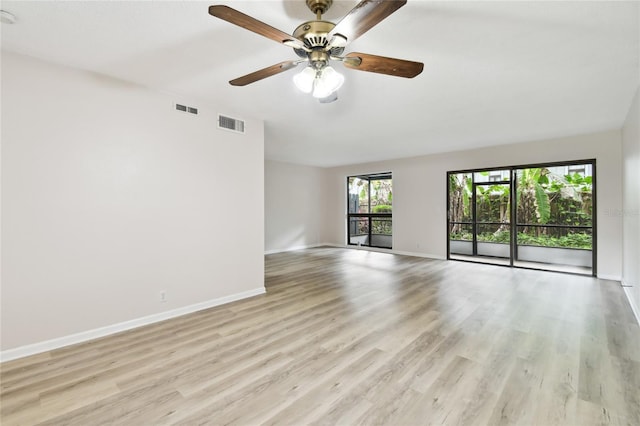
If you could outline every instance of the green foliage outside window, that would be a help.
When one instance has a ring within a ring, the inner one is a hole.
[[[518,226],[518,244],[552,247],[566,247],[588,249],[592,248],[592,236],[577,229],[557,227],[533,226],[533,225],[592,226],[592,177],[575,173],[562,176],[553,174],[547,168],[530,168],[517,170],[517,222],[526,226]],[[505,224],[496,227],[494,232],[479,232],[478,241],[486,242],[509,243],[509,215],[511,198],[509,185],[476,185],[476,223],[493,222]],[[471,173],[450,174],[449,180],[450,220],[454,222],[471,222],[472,189]],[[471,241],[471,232],[470,225],[453,223],[450,230],[451,240]]]
[[[523,233],[518,233],[518,244],[523,245],[527,245],[549,247],[588,249],[592,249],[592,239],[591,235],[583,233],[572,233],[559,237],[555,237],[547,235],[543,235],[538,237]],[[510,232],[499,232],[497,233],[483,233],[478,235],[478,242],[487,242],[508,244],[510,241]],[[472,233],[458,233],[456,234],[451,234],[451,240],[464,241],[472,241]]]
[[[392,207],[391,205],[381,204],[383,205],[378,205],[374,206],[373,211],[373,213],[392,213]]]

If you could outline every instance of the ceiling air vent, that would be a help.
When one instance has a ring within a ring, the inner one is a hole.
[[[175,104],[175,109],[179,111],[186,112],[196,115],[198,114],[198,109],[194,107],[187,106],[180,104]]]
[[[218,114],[218,127],[222,129],[228,130],[240,133],[245,133],[245,121]]]

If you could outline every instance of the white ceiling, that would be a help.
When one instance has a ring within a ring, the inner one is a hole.
[[[2,8],[18,16],[15,25],[2,24],[2,48],[83,69],[98,72],[226,108],[222,111],[265,120],[266,158],[323,167],[580,134],[621,127],[639,81],[639,2],[608,1],[542,2],[514,1],[490,2],[425,1],[409,0],[407,4],[347,47],[346,52],[355,51],[424,62],[424,72],[413,80],[350,70],[338,63],[335,68],[346,76],[337,102],[322,105],[310,96],[298,92],[292,82],[295,69],[241,88],[228,85],[228,80],[282,61],[297,58],[291,49],[207,14],[209,4],[226,4],[290,34],[299,23],[314,18],[303,1],[110,1],[57,2],[2,1]],[[324,18],[336,22],[358,3],[354,1],[336,1]]]

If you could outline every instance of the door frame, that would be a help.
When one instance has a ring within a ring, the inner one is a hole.
[[[347,233],[346,238],[347,246],[358,246],[371,248],[392,249],[393,245],[393,241],[390,247],[377,245],[372,245],[372,222],[377,218],[383,219],[388,218],[393,220],[393,212],[389,213],[371,213],[371,182],[377,180],[391,180],[393,185],[392,171],[387,172],[383,172],[351,175],[346,177],[346,188],[347,198],[346,202],[347,212]],[[349,182],[351,178],[357,178],[368,181],[368,195],[369,213],[350,213],[350,201]],[[368,238],[369,244],[365,245],[359,245],[351,242],[351,237],[350,233],[351,225],[351,219],[368,219]],[[393,230],[391,237],[393,240]]]

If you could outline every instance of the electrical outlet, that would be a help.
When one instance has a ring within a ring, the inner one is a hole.
[[[161,291],[159,294],[159,298],[161,303],[165,303],[167,300],[167,298],[166,291]]]

